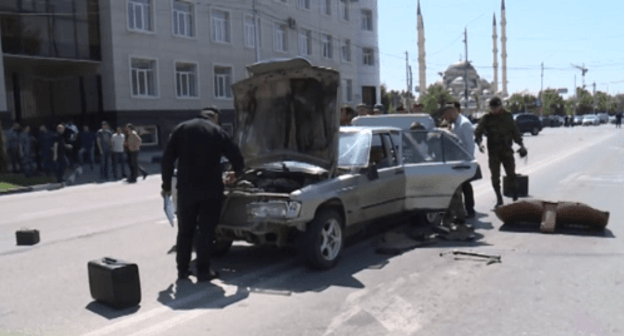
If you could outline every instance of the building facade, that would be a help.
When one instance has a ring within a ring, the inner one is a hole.
[[[97,18],[91,18],[100,34],[91,53],[83,55],[79,46],[71,57],[48,53],[39,57],[48,63],[42,65],[78,79],[78,92],[65,93],[73,98],[72,109],[58,106],[51,112],[38,105],[45,105],[45,98],[40,98],[36,109],[37,119],[52,119],[67,115],[82,116],[79,121],[107,120],[119,125],[130,122],[141,128],[145,144],[162,147],[176,124],[193,116],[203,107],[215,106],[223,110],[222,125],[226,131],[231,132],[236,128],[231,84],[247,76],[246,65],[259,61],[280,58],[305,57],[314,64],[337,69],[341,75],[340,102],[355,105],[363,101],[371,105],[379,101],[379,64],[377,34],[377,0],[344,1],[340,0],[259,0],[229,1],[207,0],[57,0],[64,3],[84,3],[95,2],[85,15],[97,14]],[[4,76],[7,85],[12,82],[14,63],[23,63],[26,57],[8,56],[4,47],[4,69],[11,68]],[[22,107],[20,112],[9,100],[8,113],[12,119],[29,119]],[[19,5],[13,10],[20,11],[24,0],[14,0]],[[14,90],[12,85],[5,90],[10,96]],[[71,63],[71,68],[61,67],[61,63]],[[74,6],[72,13],[82,12]],[[26,91],[20,86],[21,96]]]

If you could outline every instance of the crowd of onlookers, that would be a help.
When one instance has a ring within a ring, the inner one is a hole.
[[[64,182],[68,171],[77,171],[82,172],[83,166],[88,164],[93,171],[96,163],[96,153],[100,168],[100,180],[108,181],[111,174],[114,180],[119,176],[131,183],[136,181],[139,171],[145,179],[147,172],[138,163],[138,156],[142,141],[133,124],[128,124],[124,127],[117,127],[113,134],[107,121],[103,121],[101,128],[95,132],[85,124],[80,132],[74,121],[70,120],[65,123],[61,123],[51,130],[45,125],[40,126],[36,135],[32,131],[30,125],[21,125],[15,122],[10,129],[5,132],[5,146],[8,162],[8,171],[15,174],[23,174],[27,177],[43,174],[56,177],[58,183]],[[126,174],[126,164],[130,175]]]

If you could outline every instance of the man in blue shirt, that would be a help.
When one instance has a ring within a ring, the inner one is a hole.
[[[81,147],[79,152],[79,156],[80,164],[83,165],[84,163],[84,155],[87,154],[90,165],[91,170],[95,169],[94,168],[94,153],[96,138],[95,132],[91,131],[87,125],[83,125],[83,132],[81,132],[79,137],[80,139]]]

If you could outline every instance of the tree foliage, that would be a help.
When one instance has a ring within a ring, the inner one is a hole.
[[[424,112],[430,114],[435,112],[442,106],[447,103],[453,102],[455,100],[450,94],[442,85],[436,84],[432,84],[427,88],[427,93],[421,96],[418,101],[419,103],[423,104]]]
[[[512,113],[518,113],[526,111],[529,112],[535,112],[537,107],[535,104],[536,99],[534,95],[528,94],[523,94],[515,93],[508,99],[506,108]]]
[[[565,103],[563,99],[560,95],[557,90],[553,89],[547,89],[542,93],[542,97],[543,115],[547,116],[548,115],[565,115]]]

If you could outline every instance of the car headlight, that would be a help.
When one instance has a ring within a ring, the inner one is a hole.
[[[287,219],[298,218],[301,210],[301,203],[293,201],[270,201],[268,202],[263,202],[251,203],[247,205],[247,211],[250,216],[256,218],[266,218]]]

